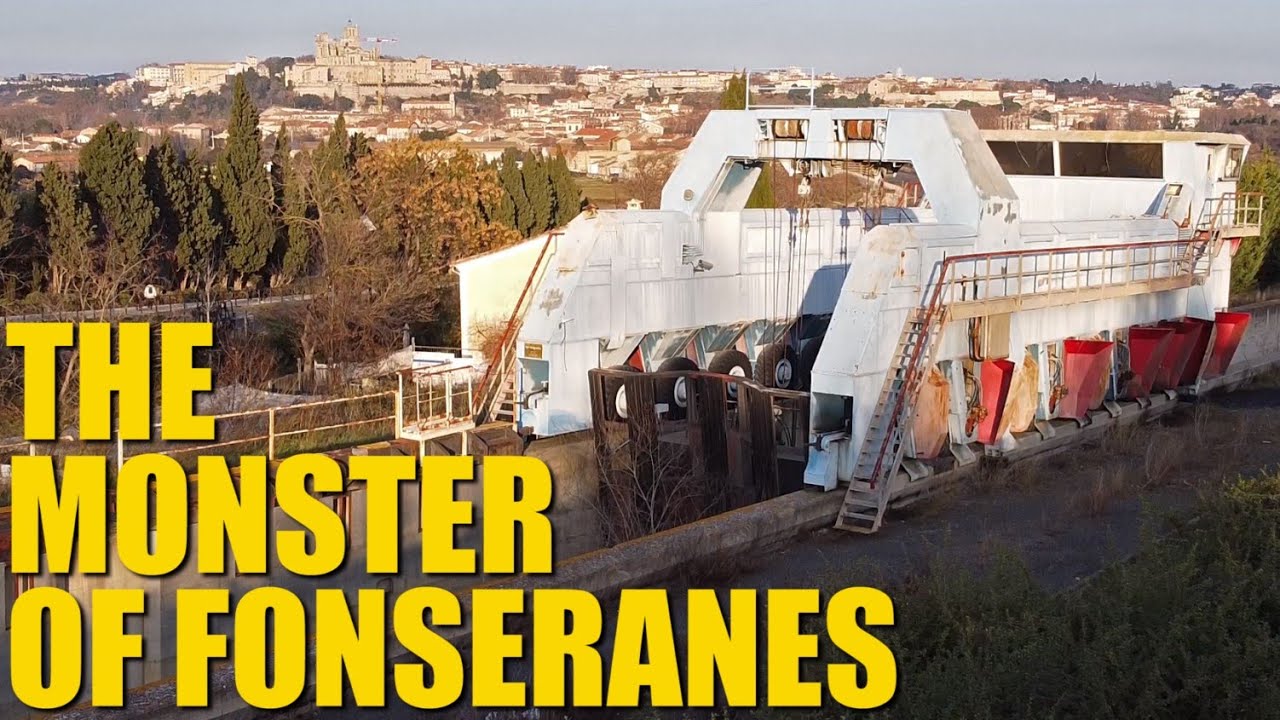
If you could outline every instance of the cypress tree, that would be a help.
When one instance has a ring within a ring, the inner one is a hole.
[[[310,250],[309,208],[301,175],[291,156],[291,141],[286,127],[276,135],[276,142],[272,158],[272,179],[277,206],[278,233],[274,264],[278,267],[282,278],[287,284],[305,272]]]
[[[15,234],[16,218],[18,211],[18,200],[15,190],[15,186],[12,159],[7,153],[0,152],[0,252],[4,251],[7,246],[12,242]]]
[[[75,175],[63,172],[56,164],[49,164],[43,171],[40,193],[40,200],[45,220],[48,260],[51,271],[50,286],[54,294],[61,293],[71,279],[68,275],[78,269],[85,273],[91,270],[87,263],[87,253],[94,238],[91,210],[82,197],[82,190],[78,179]]]
[[[742,74],[735,73],[728,82],[720,98],[719,107],[723,110],[743,110],[747,105],[747,78],[745,70]],[[771,167],[767,164],[758,179],[744,207],[751,209],[772,208],[777,206],[774,191],[772,186]]]
[[[732,77],[726,84],[725,88],[720,97],[719,108],[723,110],[742,110],[746,108],[747,92],[747,80],[745,70],[741,75],[736,73]]]
[[[207,168],[193,159],[183,170],[188,183],[188,200],[182,213],[182,229],[179,235],[175,254],[178,266],[184,272],[187,281],[199,278],[207,291],[218,274],[223,253],[222,242],[224,229],[218,217],[215,191]]]
[[[528,196],[524,187],[524,181],[520,165],[520,156],[516,151],[508,149],[502,156],[499,174],[499,180],[505,192],[511,199],[514,210],[514,220],[513,227],[526,237],[530,237],[534,222],[533,210]]]
[[[167,252],[171,252],[176,248],[178,235],[182,232],[183,215],[190,201],[189,195],[190,191],[187,169],[171,139],[166,137],[162,144],[152,147],[147,155],[144,174],[148,195],[158,212],[156,230],[158,238]]]
[[[581,190],[570,172],[567,161],[563,154],[558,152],[549,165],[551,183],[553,187],[555,202],[555,227],[564,227],[580,213],[583,205]]]
[[[285,222],[285,242],[281,268],[282,275],[287,283],[307,273],[309,268],[312,242],[310,222],[310,212],[300,171],[291,165],[285,181],[285,191],[283,211]]]
[[[275,140],[270,162],[271,166],[270,175],[273,192],[273,201],[277,208],[282,208],[284,203],[285,179],[291,159],[291,138],[287,128],[283,126],[275,136]]]
[[[318,168],[327,173],[334,174],[349,174],[352,167],[352,146],[353,138],[349,136],[344,113],[340,113],[337,118],[328,138],[316,151],[316,164]]]
[[[348,133],[344,114],[340,113],[328,138],[313,154],[314,176],[316,184],[316,201],[321,214],[345,213],[354,211],[353,189],[352,184],[354,157],[352,150],[352,141]]]
[[[530,152],[525,154],[522,169],[523,184],[530,204],[531,220],[529,226],[528,234],[532,235],[540,233],[552,227],[552,222],[554,215],[554,195],[547,167],[540,155]]]
[[[363,133],[358,132],[351,136],[348,149],[348,154],[347,165],[350,170],[354,170],[359,160],[364,157],[368,156],[372,152],[370,139]]]
[[[118,122],[113,121],[100,129],[90,142],[86,144],[80,155],[80,167],[96,219],[109,240],[122,252],[121,259],[128,264],[140,261],[158,215],[157,208],[148,196],[144,180],[145,168],[138,158],[136,136],[133,131],[122,128]]]
[[[482,210],[487,221],[503,225],[512,228],[516,228],[515,207],[511,196],[501,184],[501,174],[502,164],[500,160],[489,163],[489,169],[499,181],[499,185],[502,186],[503,192],[497,194],[495,198],[487,204],[482,203]]]
[[[243,75],[238,75],[233,94],[227,145],[216,167],[217,188],[222,198],[230,240],[225,252],[229,269],[242,276],[255,275],[263,270],[274,245],[275,229],[272,214],[273,203],[271,182],[263,160],[257,110],[254,106],[246,88]]]
[[[766,164],[763,168],[755,186],[746,203],[745,207],[749,209],[763,209],[776,207],[775,195],[772,185],[772,164]]]
[[[1270,148],[1264,148],[1262,152],[1251,157],[1244,167],[1238,184],[1240,192],[1260,192],[1264,194],[1265,203],[1260,237],[1243,241],[1232,262],[1231,292],[1244,292],[1254,290],[1261,280],[1264,285],[1275,278],[1280,267],[1280,158]]]

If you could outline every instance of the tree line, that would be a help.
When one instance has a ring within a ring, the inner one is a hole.
[[[439,264],[565,224],[581,211],[582,196],[564,158],[511,151],[490,165],[461,148],[440,142],[418,140],[384,145],[375,152],[366,136],[350,133],[340,115],[328,139],[312,151],[295,153],[286,127],[264,146],[257,110],[242,76],[235,83],[226,145],[214,158],[187,151],[170,137],[150,149],[139,163],[139,134],[114,122],[105,125],[81,151],[78,170],[48,164],[32,188],[19,191],[11,158],[0,156],[0,262],[6,300],[34,297],[59,307],[104,308],[135,299],[142,286],[152,283],[168,290],[197,291],[208,300],[216,289],[285,286],[323,271],[327,238],[341,218],[358,220],[366,235],[398,235],[394,250],[401,259]]]

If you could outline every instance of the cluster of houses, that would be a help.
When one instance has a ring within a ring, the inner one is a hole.
[[[345,119],[348,131],[381,143],[423,138],[458,142],[490,161],[509,149],[565,155],[574,173],[611,180],[628,177],[641,153],[683,150],[710,102],[734,75],[732,71],[652,71],[586,67],[483,66],[424,58],[406,60],[382,55],[380,44],[370,50],[361,36],[356,26],[348,26],[340,37],[316,36],[316,53],[279,71],[292,90],[357,100]],[[1048,88],[1031,83],[907,76],[901,70],[869,78],[849,78],[791,68],[751,72],[751,94],[767,103],[809,101],[912,107],[988,108],[997,123],[1007,128],[1046,129],[1096,126],[1102,116],[1116,128],[1138,122],[1193,128],[1206,107],[1280,107],[1280,93],[1226,92],[1195,87],[1179,89],[1169,103],[1116,101],[1093,97],[1059,98]],[[189,92],[217,92],[237,74],[252,69],[268,74],[272,69],[255,57],[240,62],[146,65],[123,83],[143,83],[152,90],[149,103],[175,102]],[[3,146],[19,167],[36,174],[50,161],[74,167],[79,148],[93,138],[94,128],[56,133],[24,134],[3,138]],[[335,111],[271,106],[261,113],[260,128],[267,139],[287,126],[295,148],[304,148],[328,138],[339,114]],[[200,122],[139,127],[149,141],[172,136],[190,149],[214,150],[227,140],[224,127]],[[488,98],[485,112],[472,112],[475,98]]]

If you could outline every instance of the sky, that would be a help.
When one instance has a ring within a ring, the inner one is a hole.
[[[390,54],[499,63],[607,65],[617,68],[760,68],[799,66],[842,75],[870,75],[900,68],[907,74],[1021,79],[1098,77],[1113,82],[1172,81],[1178,84],[1280,82],[1280,3],[1270,0],[975,0],[647,0],[622,3],[615,0],[361,0],[125,0],[116,4],[83,0],[4,0],[0,16],[0,76],[39,72],[125,73],[149,62],[215,61],[311,54],[315,33],[338,34],[349,19],[360,25],[362,36],[394,37],[400,41],[383,49]]]

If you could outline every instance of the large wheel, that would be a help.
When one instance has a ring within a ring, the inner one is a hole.
[[[688,377],[683,375],[675,378],[660,380],[657,389],[657,402],[668,404],[667,419],[677,420],[686,418],[689,399]],[[699,370],[696,362],[683,357],[672,357],[662,362],[657,369],[658,373],[673,372],[690,372]]]
[[[816,363],[816,359],[821,348],[824,336],[818,336],[808,341],[804,346],[799,354],[799,370],[798,389],[808,391],[812,386],[812,371]]]
[[[752,376],[751,364],[747,356],[743,353],[736,350],[724,350],[717,354],[712,360],[708,367],[709,372],[733,377],[748,378]],[[737,383],[730,382],[727,386],[727,392],[730,399],[736,400],[738,395]]]
[[[765,387],[789,390],[798,389],[800,376],[798,359],[794,350],[784,342],[779,342],[765,348],[758,357],[755,368],[755,381]]]
[[[628,419],[628,412],[624,380],[622,377],[607,377],[604,383],[606,419],[617,421]],[[608,370],[632,373],[642,372],[631,365],[618,365],[607,368]]]

